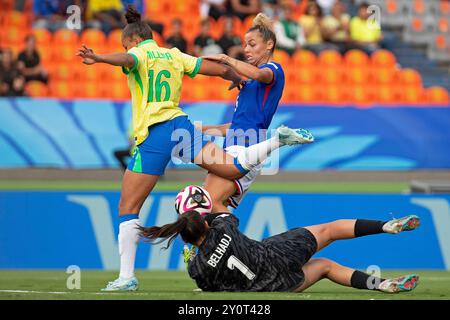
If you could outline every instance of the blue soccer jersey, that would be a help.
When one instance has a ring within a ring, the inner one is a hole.
[[[260,68],[269,68],[273,71],[274,77],[272,83],[267,84],[250,79],[246,81],[237,98],[231,126],[224,143],[224,148],[233,145],[239,145],[248,146],[257,143],[266,139],[266,130],[270,126],[273,116],[277,109],[280,100],[282,96],[285,80],[284,72],[280,64],[274,62],[270,62],[259,67]],[[256,136],[252,134],[252,132],[256,132]]]

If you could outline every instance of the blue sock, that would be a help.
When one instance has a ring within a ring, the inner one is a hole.
[[[236,158],[238,157],[234,158],[234,164],[237,169],[243,174],[245,175],[246,174],[250,171],[248,170],[246,170],[239,162],[238,158]]]

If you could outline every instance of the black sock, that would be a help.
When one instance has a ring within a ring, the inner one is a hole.
[[[378,290],[378,285],[386,279],[379,278],[365,273],[357,270],[356,269],[352,275],[350,283],[351,283],[351,287],[358,289],[374,290]]]
[[[369,220],[361,219],[357,219],[355,225],[355,229],[354,231],[355,237],[358,237],[370,235],[382,233],[384,233],[383,229],[382,228],[385,223],[384,221]]]

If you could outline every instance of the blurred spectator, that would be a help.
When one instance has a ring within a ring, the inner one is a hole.
[[[305,35],[306,43],[304,48],[313,52],[317,54],[324,50],[329,49],[336,49],[335,45],[324,43],[322,35],[322,21],[323,15],[322,10],[318,4],[314,1],[312,1],[307,4],[307,7],[304,15],[301,16],[299,21],[301,25]]]
[[[225,15],[227,10],[225,5],[227,0],[201,0],[200,3],[200,14],[201,18],[205,18],[210,17],[215,18],[213,19],[218,20],[220,17]]]
[[[215,40],[210,34],[210,24],[208,19],[204,19],[201,23],[201,30],[199,35],[195,38],[194,43],[194,48],[193,53],[195,56],[199,56],[213,54],[222,53],[221,48],[217,45]]]
[[[257,15],[261,10],[261,5],[260,0],[229,0],[228,5],[228,11],[229,13],[238,17],[242,20],[243,20],[247,17],[253,15]]]
[[[379,49],[383,36],[379,24],[374,20],[369,21],[370,13],[368,10],[369,5],[366,3],[362,3],[358,9],[358,16],[352,18],[350,24],[350,32],[352,43],[352,47],[360,49],[370,54]]]
[[[240,37],[234,33],[233,28],[233,18],[228,16],[225,20],[223,34],[219,40],[218,43],[224,53],[233,58],[244,61],[245,59],[244,51],[242,45],[242,41]]]
[[[346,7],[342,2],[337,1],[332,8],[331,15],[326,16],[322,21],[322,26],[323,36],[325,40],[332,43],[338,47],[340,52],[343,53],[346,51],[349,38],[350,19],[351,19],[350,15],[346,11]]]
[[[36,49],[36,41],[34,35],[30,35],[25,38],[26,45],[24,50],[19,54],[18,59],[18,63],[23,75],[24,75],[27,82],[33,80],[41,81],[42,82],[47,83],[48,79],[48,73],[43,67],[40,63],[40,57],[38,52]]]
[[[278,48],[285,51],[291,55],[298,49],[300,49],[305,43],[305,39],[304,32],[302,28],[294,19],[292,9],[290,5],[285,5],[281,11],[279,21],[275,22],[274,26],[274,30],[277,38],[277,44]]]
[[[9,49],[5,49],[2,54],[1,58],[0,69],[0,96],[23,96],[25,87],[25,77],[21,73],[17,61],[14,60],[12,51]]]
[[[123,6],[121,0],[88,0],[87,5],[86,11],[87,19],[91,21],[89,21],[88,27],[99,27],[104,33],[108,34],[111,30],[124,27],[125,23],[125,18],[123,12]]]
[[[324,14],[325,15],[329,15],[331,12],[332,8],[335,3],[339,1],[340,0],[316,0],[318,4],[321,8]]]
[[[172,34],[167,38],[166,43],[169,49],[170,48],[175,47],[179,49],[181,51],[186,53],[187,51],[187,42],[183,36],[182,33],[182,22],[180,19],[176,18],[176,19],[172,20]]]
[[[261,7],[262,5],[261,11],[270,18],[274,20],[275,19],[278,17],[281,9],[280,10],[279,0],[262,0],[262,2]]]
[[[145,14],[144,9],[144,5],[143,0],[121,0],[124,9],[125,9],[129,6],[127,5],[132,5],[143,17]]]
[[[62,28],[66,28],[66,11],[68,6],[72,5],[75,1],[65,0],[42,0],[38,1],[33,1],[33,7],[34,19],[33,28],[43,28],[47,29],[52,32]]]

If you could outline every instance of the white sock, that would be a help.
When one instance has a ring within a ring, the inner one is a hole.
[[[244,152],[240,152],[237,157],[238,161],[243,168],[247,170],[251,170],[256,166],[264,162],[270,155],[273,151],[283,146],[278,137],[278,135],[276,135],[271,138],[257,144],[252,145],[246,148]]]
[[[136,227],[140,225],[139,223],[139,219],[134,219],[123,222],[119,225],[119,230],[118,241],[120,260],[120,273],[119,277],[127,279],[134,276],[135,262],[136,253],[139,236],[139,231]]]

